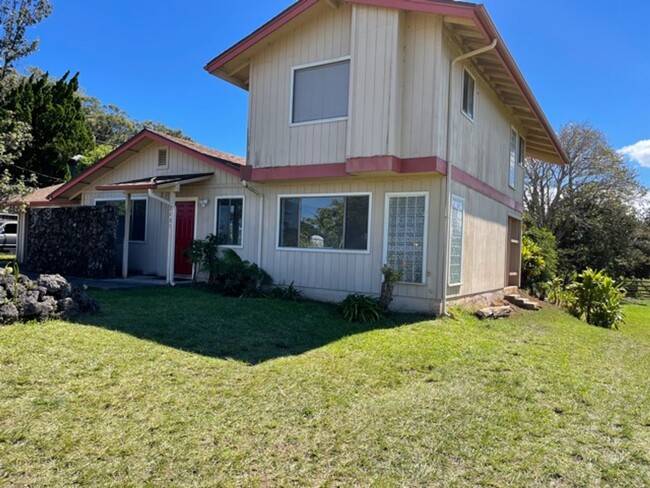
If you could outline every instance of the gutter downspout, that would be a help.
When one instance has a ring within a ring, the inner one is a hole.
[[[166,280],[169,285],[174,286],[174,251],[176,228],[176,203],[175,201],[178,188],[170,189],[170,200],[167,200],[154,193],[152,189],[148,189],[148,196],[153,199],[162,203],[168,206],[170,211],[169,220],[167,259],[167,267]]]
[[[258,197],[259,203],[258,228],[258,235],[257,258],[257,263],[258,267],[262,268],[262,251],[263,239],[264,207],[264,195],[255,189],[250,187],[246,180],[242,180],[242,184],[244,188],[252,193]]]
[[[454,66],[459,62],[492,50],[497,46],[497,40],[495,37],[492,42],[488,45],[470,52],[462,54],[450,61],[448,81],[447,122],[446,147],[445,155],[447,162],[446,185],[445,219],[445,223],[443,227],[443,266],[442,299],[440,307],[440,315],[447,315],[447,285],[449,276],[450,256],[450,245],[449,238],[451,231],[451,221],[450,217],[451,205],[451,193],[453,166],[450,154],[451,148],[452,130],[451,130],[453,114],[452,108],[453,96],[453,80]]]

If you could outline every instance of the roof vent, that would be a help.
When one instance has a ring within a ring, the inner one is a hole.
[[[159,149],[158,152],[158,165],[157,163],[158,168],[167,168],[168,166],[168,153],[167,149]]]

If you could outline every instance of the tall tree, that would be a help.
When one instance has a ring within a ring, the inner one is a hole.
[[[40,22],[52,13],[52,8],[49,0],[0,0],[0,79],[2,79],[15,68],[15,64],[18,60],[27,56],[36,50],[38,46],[38,39],[31,40],[26,37],[26,29]]]
[[[7,95],[5,108],[12,111],[18,119],[32,126],[32,141],[24,150],[11,170],[17,176],[34,173],[40,185],[45,186],[66,179],[69,175],[67,164],[70,158],[78,154],[82,154],[94,147],[93,137],[87,125],[80,98],[77,92],[79,88],[78,73],[68,80],[69,72],[60,79],[52,81],[46,73],[41,75],[35,74],[21,80],[17,87]]]
[[[558,135],[571,163],[562,167],[537,160],[527,160],[525,167],[526,180],[524,196],[524,204],[533,226],[550,230],[555,236],[560,259],[560,266],[563,272],[582,271],[585,267],[602,268],[615,275],[628,274],[643,264],[642,247],[634,243],[643,241],[636,237],[641,223],[633,203],[645,194],[646,189],[640,184],[636,173],[608,143],[603,133],[589,125],[572,123],[563,127]]]

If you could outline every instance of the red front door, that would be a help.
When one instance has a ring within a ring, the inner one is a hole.
[[[174,272],[178,275],[192,275],[192,266],[184,255],[184,251],[189,247],[194,237],[195,215],[195,202],[190,201],[186,202],[176,202],[176,230],[175,253],[175,261]]]

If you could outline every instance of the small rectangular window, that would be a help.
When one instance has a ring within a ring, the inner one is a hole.
[[[463,198],[453,195],[451,203],[451,223],[449,272],[449,286],[460,285],[462,282],[463,243],[464,239],[464,220],[465,202]]]
[[[523,167],[525,160],[525,155],[526,151],[525,146],[525,141],[523,137],[519,137],[518,159],[519,164]]]
[[[387,196],[385,239],[385,262],[402,273],[402,283],[424,283],[425,275],[426,242],[427,222],[427,209],[428,201],[427,194],[396,194]]]
[[[145,242],[146,233],[147,199],[132,199],[131,204],[130,235],[130,241],[139,242]],[[116,232],[116,236],[118,240],[124,240],[125,200],[96,200],[96,206],[102,206],[109,205],[115,207],[118,217],[118,222]]]
[[[219,245],[242,247],[243,217],[243,198],[238,197],[236,198],[218,198],[216,206],[216,233]]]
[[[516,166],[518,159],[517,151],[518,149],[518,136],[517,131],[513,128],[511,128],[510,140],[509,161],[509,176],[508,178],[509,186],[514,189],[516,182]]]
[[[369,203],[370,197],[366,195],[350,196],[323,196],[305,197],[286,197],[280,199],[279,248],[290,248],[331,249],[364,251],[368,249]]]
[[[349,85],[350,61],[344,60],[336,62],[295,69],[293,73],[292,115],[291,119],[292,123],[301,123],[347,117],[348,113]]]
[[[475,81],[471,74],[466,70],[464,70],[463,82],[462,99],[462,112],[471,119],[474,120],[475,85]]]

